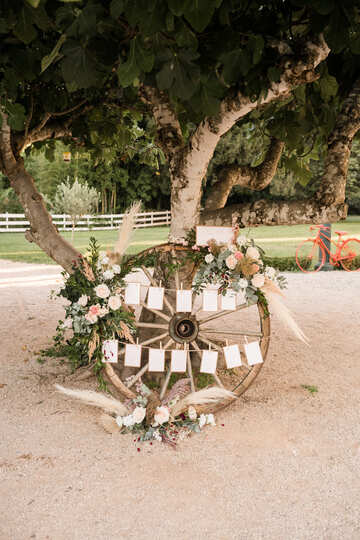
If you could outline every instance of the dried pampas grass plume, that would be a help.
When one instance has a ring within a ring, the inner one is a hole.
[[[124,216],[121,226],[119,227],[118,236],[117,240],[114,246],[114,254],[119,260],[123,257],[130,243],[134,228],[136,219],[136,214],[140,211],[142,203],[141,201],[135,201],[131,206]]]
[[[234,393],[219,387],[212,387],[206,389],[191,393],[176,403],[171,410],[171,414],[174,418],[187,410],[189,406],[194,406],[196,410],[204,406],[212,406],[221,404],[225,406],[237,398]]]
[[[98,407],[111,414],[115,414],[120,416],[124,416],[130,413],[123,403],[119,401],[114,398],[105,396],[102,394],[94,391],[88,390],[74,390],[63,387],[59,385],[55,384],[57,391],[66,395],[74,399],[79,400],[88,405]]]
[[[120,432],[120,428],[115,419],[111,416],[107,414],[103,413],[98,419],[98,423],[103,427],[106,432],[111,434]]]

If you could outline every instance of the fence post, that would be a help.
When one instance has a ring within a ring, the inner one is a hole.
[[[67,215],[63,214],[63,228],[65,232],[66,230],[66,216]]]

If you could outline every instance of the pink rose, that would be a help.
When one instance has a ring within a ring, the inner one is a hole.
[[[98,319],[97,315],[92,314],[90,311],[86,314],[85,313],[85,318],[88,322],[92,324],[96,323]]]
[[[89,311],[90,314],[96,316],[98,316],[100,312],[100,308],[101,309],[99,304],[94,305],[90,306]]]
[[[231,270],[232,270],[236,267],[237,263],[237,261],[234,255],[230,255],[226,258],[225,262],[227,267]]]
[[[243,253],[239,251],[236,251],[234,254],[235,258],[239,261],[240,260],[244,257]]]

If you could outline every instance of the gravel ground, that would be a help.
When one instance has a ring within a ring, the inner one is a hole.
[[[360,540],[360,486],[359,474],[360,452],[359,400],[360,396],[359,341],[360,275],[338,272],[315,275],[290,275],[286,302],[312,343],[309,348],[296,340],[273,318],[269,355],[261,374],[245,396],[229,409],[217,415],[218,424],[182,442],[176,451],[157,443],[138,446],[131,436],[107,435],[97,423],[98,413],[53,392],[54,382],[84,388],[95,387],[94,381],[75,382],[67,368],[51,361],[41,367],[37,362],[35,351],[49,344],[62,310],[61,302],[48,300],[49,285],[1,287],[0,293],[2,360],[0,370],[1,423],[3,436],[0,441],[0,540],[35,540],[186,539],[226,540],[294,539]],[[25,265],[0,261],[0,271],[18,269],[18,276]],[[312,395],[301,385],[315,385],[319,391]]]

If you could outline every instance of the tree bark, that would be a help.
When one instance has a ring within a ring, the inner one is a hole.
[[[226,204],[228,198],[232,189],[235,185],[258,191],[265,189],[271,182],[274,176],[284,147],[284,143],[274,138],[273,137],[263,162],[256,167],[234,165],[225,166],[221,171],[219,175],[219,180],[210,188],[205,204],[205,210],[213,210],[223,208]]]
[[[52,219],[46,208],[42,197],[38,191],[31,175],[25,170],[22,158],[15,158],[11,142],[11,132],[7,122],[7,116],[2,112],[2,124],[0,132],[0,148],[1,168],[3,172],[9,179],[11,185],[17,194],[24,209],[25,216],[30,221],[30,228],[25,235],[28,241],[34,242],[56,262],[62,266],[68,273],[72,272],[73,264],[81,258],[81,254],[69,243],[60,235],[55,225],[53,224]]]
[[[173,241],[184,236],[188,230],[194,227],[199,220],[202,185],[209,163],[219,140],[236,122],[257,107],[265,105],[288,95],[295,87],[315,80],[319,77],[315,72],[316,66],[327,57],[330,51],[321,35],[315,41],[305,43],[302,60],[292,57],[284,57],[280,67],[281,71],[280,82],[271,84],[266,95],[256,102],[251,101],[249,97],[243,95],[239,92],[224,99],[221,104],[219,114],[213,118],[206,118],[198,127],[190,139],[186,147],[179,147],[173,155],[170,161],[172,222],[169,239]]]

